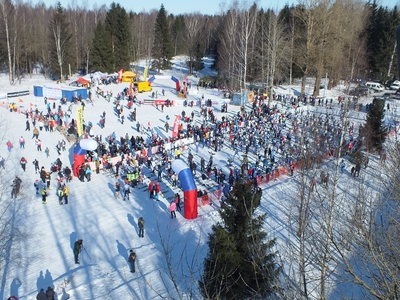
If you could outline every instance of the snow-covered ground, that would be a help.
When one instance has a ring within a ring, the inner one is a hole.
[[[44,152],[37,152],[31,132],[25,131],[25,115],[9,111],[1,107],[0,112],[2,139],[0,149],[0,155],[6,158],[6,170],[0,170],[2,177],[11,179],[18,175],[22,180],[22,192],[16,201],[24,203],[18,219],[27,236],[19,251],[21,255],[18,262],[1,271],[3,280],[0,292],[0,300],[13,295],[21,299],[34,299],[41,288],[53,287],[57,294],[57,299],[147,299],[174,298],[177,294],[174,283],[180,291],[196,291],[196,285],[201,273],[203,261],[207,251],[207,235],[212,225],[219,220],[217,209],[211,206],[199,207],[199,217],[194,220],[187,220],[178,211],[176,219],[170,219],[169,204],[175,192],[180,192],[179,188],[173,187],[165,179],[161,186],[163,196],[158,203],[150,199],[145,184],[133,190],[129,202],[114,198],[114,185],[117,179],[106,174],[93,174],[90,182],[81,182],[75,178],[68,185],[70,193],[68,205],[59,205],[56,193],[56,173],[52,178],[50,194],[46,205],[42,204],[40,195],[36,195],[33,183],[40,176],[35,173],[32,161],[36,159],[48,170],[57,157],[61,159],[64,165],[72,165],[73,157],[72,144],[67,144],[67,150],[58,157],[55,146],[58,141],[65,138],[58,132],[39,132],[43,151],[47,146],[50,150],[50,158]],[[260,209],[268,213],[268,220],[265,230],[285,244],[293,235],[287,213],[290,209],[291,191],[294,187],[291,177],[284,176],[263,186],[263,199]],[[137,135],[136,123],[126,119],[122,126],[113,110],[113,104],[93,95],[93,104],[87,103],[84,112],[84,121],[94,123],[93,134],[105,137],[115,131],[118,141],[120,136]],[[193,110],[199,112],[199,107],[185,108],[181,106],[165,107],[163,112],[150,105],[136,106],[138,122],[145,125],[149,122],[167,136],[163,125],[168,114],[172,121],[184,109],[188,115]],[[159,99],[180,100],[175,91],[175,83],[169,78],[173,75],[181,80],[185,78],[185,69],[181,58],[171,71],[164,71],[162,76],[157,76],[153,84],[153,91],[158,91]],[[32,90],[34,85],[50,84],[41,75],[25,76],[21,84],[9,87],[6,75],[0,75],[0,93],[28,89]],[[196,89],[198,78],[189,77],[192,87],[189,91],[189,101],[200,99],[204,93],[204,99],[219,100],[223,98],[222,92],[212,89]],[[31,95],[18,97],[24,101],[18,103],[26,108],[35,105],[41,110],[46,110],[43,98]],[[229,147],[215,153],[214,162],[227,172],[226,158],[234,153]],[[85,249],[81,252],[81,265],[74,264],[73,250],[74,242],[79,238],[83,239]],[[130,273],[127,259],[131,248],[137,253],[136,273]],[[129,84],[123,83],[99,87],[105,91],[112,91],[115,96]],[[139,217],[145,218],[145,238],[139,238],[137,223]],[[192,147],[196,162],[203,156],[207,161],[210,155],[207,149],[200,148],[198,153]],[[365,115],[355,111],[350,116],[354,122],[363,122]],[[98,124],[103,111],[107,112],[106,128],[102,129]],[[23,155],[28,161],[27,169],[24,173],[18,163]],[[19,149],[18,139],[22,136],[27,140],[25,149]],[[154,174],[145,170],[145,183],[156,178]],[[340,90],[326,91],[326,96],[336,97],[341,94]],[[240,107],[229,105],[228,114],[236,114]],[[9,154],[6,145],[8,139],[15,145]],[[139,99],[149,99],[151,93],[138,94]],[[219,104],[214,109],[218,118],[222,117]],[[199,173],[196,179],[199,188],[208,189],[200,182]],[[287,87],[280,87],[277,91],[285,95]],[[316,111],[323,113],[327,109],[315,106]],[[195,123],[202,122],[196,113]],[[73,105],[73,117],[78,106]],[[2,195],[8,197],[11,188]],[[163,88],[166,96],[160,96]],[[125,107],[124,112],[126,118],[128,111]],[[339,113],[338,106],[333,112]],[[373,99],[365,99],[366,104]],[[208,67],[204,72],[211,73]],[[183,299],[190,297],[183,294]],[[63,105],[65,111],[69,106]]]

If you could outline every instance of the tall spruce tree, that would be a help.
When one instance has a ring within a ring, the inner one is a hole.
[[[120,6],[120,5],[113,2],[111,5],[110,10],[107,12],[105,22],[105,30],[110,34],[112,54],[113,54],[114,70],[120,69],[121,68],[125,69],[129,69],[130,65],[129,47],[130,43],[130,35],[131,37],[128,21],[128,15],[125,9]]]
[[[50,65],[51,71],[53,75],[59,75],[62,81],[67,73],[68,65],[72,62],[71,51],[71,38],[72,36],[69,29],[70,23],[67,22],[63,7],[58,1],[56,9],[51,20],[49,24],[50,40]]]
[[[267,240],[267,235],[263,230],[263,225],[265,221],[265,214],[254,214],[260,203],[261,197],[261,191],[254,192],[252,183],[237,183],[233,188],[225,203],[224,208],[220,210],[221,222],[213,226],[208,242],[209,252],[204,262],[204,270],[201,281],[199,283],[201,292],[205,299],[262,299],[275,293],[278,289],[278,280],[279,270],[275,264],[276,253],[271,250],[275,243],[275,239]]]
[[[363,133],[365,140],[365,145],[369,151],[374,150],[380,150],[386,138],[387,132],[384,122],[384,113],[385,115],[384,109],[385,101],[378,99],[374,99],[372,106],[367,115],[366,123],[364,128]]]
[[[111,72],[115,71],[114,64],[114,58],[113,56],[111,38],[109,32],[105,30],[103,23],[99,22],[95,29],[91,54],[91,64],[92,68],[96,71],[105,72]]]
[[[173,47],[171,39],[171,35],[167,19],[167,14],[165,9],[162,4],[161,7],[157,15],[155,23],[154,32],[154,41],[152,51],[153,62],[152,63],[152,67],[156,69],[160,74],[160,70],[171,69],[171,61],[173,54]]]

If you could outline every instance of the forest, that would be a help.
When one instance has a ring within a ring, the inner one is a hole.
[[[399,12],[396,5],[392,10],[375,2],[322,0],[301,1],[295,6],[284,6],[281,10],[260,8],[257,4],[250,4],[246,1],[233,1],[229,4],[221,7],[221,13],[212,16],[195,13],[180,15],[168,14],[168,7],[161,6],[158,11],[142,12],[128,11],[115,2],[108,7],[95,5],[91,9],[74,1],[65,8],[59,3],[54,7],[41,3],[34,5],[18,1],[3,0],[1,6],[0,30],[2,34],[0,44],[0,56],[4,72],[8,73],[10,84],[15,84],[24,76],[37,72],[43,73],[45,77],[62,78],[76,72],[84,74],[94,71],[115,72],[121,68],[129,69],[141,59],[159,71],[170,66],[169,60],[176,55],[185,55],[190,75],[202,68],[202,56],[214,56],[215,68],[218,72],[218,82],[231,90],[242,90],[253,83],[267,89],[278,83],[291,84],[294,78],[302,78],[303,94],[306,77],[315,78],[314,96],[318,95],[321,78],[329,78],[329,89],[340,81],[375,80],[385,83],[396,79],[397,65],[395,30],[399,22]]]

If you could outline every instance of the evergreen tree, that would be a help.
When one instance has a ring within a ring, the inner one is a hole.
[[[171,36],[169,26],[168,24],[166,10],[162,4],[161,7],[157,15],[155,23],[154,32],[154,42],[152,50],[152,56],[153,58],[152,67],[158,70],[160,74],[160,70],[171,69],[171,61],[173,52],[173,48],[171,40]]]
[[[182,15],[178,15],[174,20],[172,27],[172,33],[174,48],[174,55],[176,55],[180,54],[184,52],[184,43],[183,36],[184,38],[185,25],[184,16]]]
[[[95,29],[93,41],[93,45],[91,53],[91,63],[92,67],[95,71],[106,72],[112,73],[111,72],[115,71],[114,64],[114,59],[112,49],[111,37],[108,31],[106,31],[102,22],[99,22]]]
[[[254,214],[261,201],[261,190],[254,192],[252,183],[237,183],[233,188],[225,203],[224,208],[219,211],[222,222],[213,226],[208,242],[209,252],[204,262],[204,270],[201,281],[199,283],[201,291],[205,299],[237,299],[264,298],[278,291],[277,283],[279,272],[275,262],[276,253],[271,251],[275,243],[275,239],[266,241],[267,234],[263,231],[263,225],[265,221],[265,215]]]
[[[107,13],[105,21],[105,30],[110,34],[111,42],[111,47],[113,56],[114,66],[114,70],[117,70],[121,68],[125,69],[129,69],[130,65],[129,47],[130,43],[130,35],[128,20],[128,15],[125,9],[120,6],[120,4],[115,4],[114,1],[111,5],[110,9]]]
[[[386,128],[384,124],[384,100],[374,99],[372,106],[367,115],[366,124],[364,129],[363,134],[365,138],[365,144],[368,150],[368,151],[375,150],[380,150],[385,140],[387,132]]]
[[[72,36],[69,30],[70,25],[71,24],[67,22],[63,7],[59,1],[57,7],[54,13],[49,25],[50,37],[50,65],[51,71],[53,75],[59,75],[61,80],[64,80],[65,74],[67,74],[68,66],[72,61],[71,52],[71,38]]]

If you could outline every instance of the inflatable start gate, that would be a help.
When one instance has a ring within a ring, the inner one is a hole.
[[[181,183],[182,189],[184,193],[184,217],[187,219],[193,219],[197,218],[198,214],[197,207],[197,190],[195,182],[193,178],[192,172],[188,166],[180,159],[177,159],[172,162],[171,166],[173,171],[177,174],[178,178]]]

